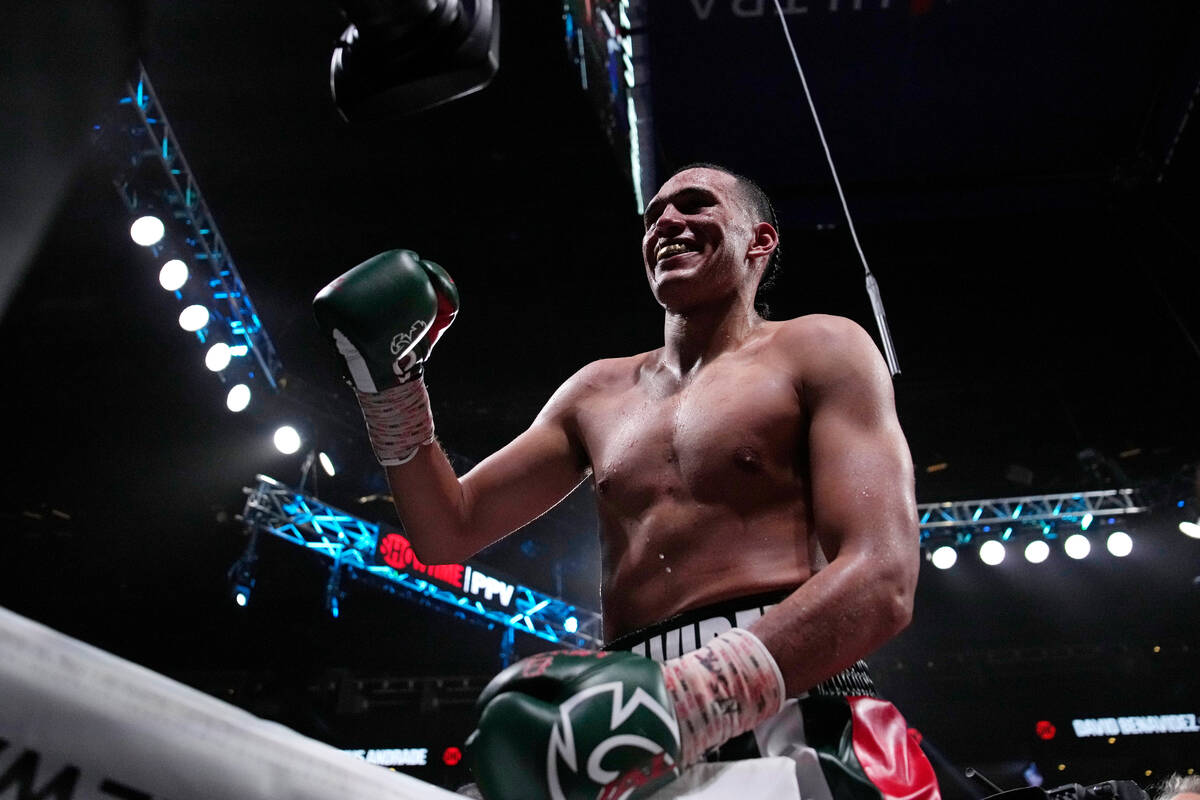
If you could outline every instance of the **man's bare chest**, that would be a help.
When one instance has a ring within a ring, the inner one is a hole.
[[[803,460],[803,408],[790,377],[764,367],[753,366],[715,371],[686,384],[671,386],[647,381],[597,399],[581,416],[582,432],[590,458],[599,502],[618,514],[639,515],[659,502],[716,503],[732,507],[757,505],[796,490],[797,467]]]

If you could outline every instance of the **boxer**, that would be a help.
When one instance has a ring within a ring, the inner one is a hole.
[[[478,784],[487,798],[643,797],[702,759],[786,755],[823,780],[822,796],[939,798],[933,772],[893,706],[876,698],[861,660],[909,623],[919,563],[919,542],[911,458],[896,416],[889,374],[868,333],[847,319],[820,314],[769,322],[754,307],[760,281],[777,260],[779,239],[771,202],[754,182],[716,165],[695,165],[673,175],[646,206],[642,251],[649,287],[664,311],[664,345],[654,351],[588,363],[558,389],[525,432],[459,478],[437,443],[421,370],[434,345],[458,312],[458,290],[442,268],[406,250],[380,254],[334,280],[313,301],[318,322],[340,351],[407,535],[423,562],[459,562],[546,512],[584,480],[592,480],[599,514],[602,557],[602,612],[607,651],[540,654],[502,671],[480,697],[480,722],[470,742]]]

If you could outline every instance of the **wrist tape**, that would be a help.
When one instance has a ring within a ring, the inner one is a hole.
[[[696,763],[707,751],[752,728],[779,712],[786,695],[783,677],[772,655],[755,635],[744,629],[734,628],[717,637],[704,647],[663,664],[666,687],[674,702],[682,741],[682,767]]]
[[[418,375],[411,380],[377,393],[356,392],[364,417],[370,441],[378,461],[384,466],[405,464],[415,456],[420,446],[432,443],[434,436],[434,426],[428,394],[423,380]]]

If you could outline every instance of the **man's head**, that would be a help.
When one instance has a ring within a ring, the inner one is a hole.
[[[644,262],[654,295],[667,308],[705,299],[695,286],[686,292],[683,287],[698,283],[709,291],[734,290],[753,301],[758,291],[770,285],[778,268],[778,236],[774,210],[762,189],[754,182],[719,165],[698,162],[677,170],[647,205],[644,217],[646,231],[643,241]],[[758,307],[765,317],[765,304]]]
[[[1185,775],[1175,774],[1170,776],[1155,787],[1151,794],[1152,800],[1200,800],[1200,775]]]

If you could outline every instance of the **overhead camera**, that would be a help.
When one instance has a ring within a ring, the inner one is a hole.
[[[411,115],[482,89],[491,81],[499,68],[499,10],[494,0],[343,0],[340,4],[348,22],[333,52],[330,70],[330,86],[335,105],[348,122],[370,122]]]
[[[1148,795],[1138,784],[1129,780],[1110,780],[1086,786],[1075,783],[1068,784],[1050,789],[1043,789],[1039,787],[1028,787],[1000,792],[989,796],[985,800],[1068,800],[1148,800]]]

